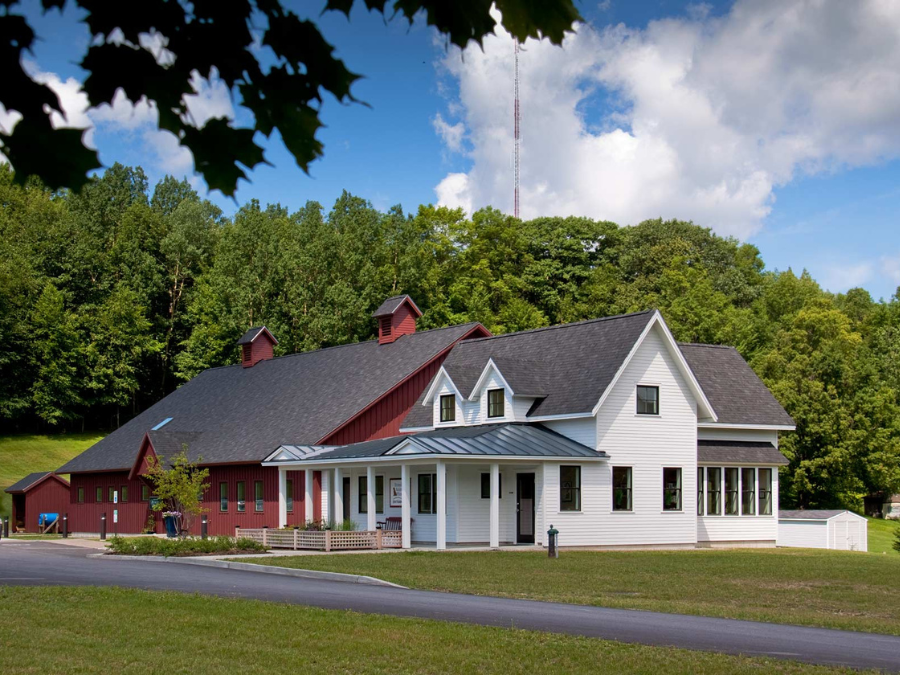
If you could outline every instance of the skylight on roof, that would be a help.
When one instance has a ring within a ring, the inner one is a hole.
[[[168,423],[174,418],[171,417],[167,417],[169,418],[166,418],[151,429],[155,431],[160,429]]]

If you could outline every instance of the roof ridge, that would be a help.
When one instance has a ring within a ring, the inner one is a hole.
[[[633,317],[652,313],[657,310],[649,309],[638,312],[634,312],[604,317],[600,317],[562,324],[558,324],[504,334],[472,339],[468,340],[461,344],[471,343],[504,338],[545,331],[573,327],[587,324]]]
[[[735,350],[736,348],[731,345],[720,345],[704,343],[684,342],[677,342],[678,346],[682,346],[703,347],[721,349],[728,349]]]

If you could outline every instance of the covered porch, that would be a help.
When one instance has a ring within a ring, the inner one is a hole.
[[[279,468],[279,522],[282,527],[287,521],[286,473],[290,470],[306,470],[306,500],[312,500],[312,471],[322,472],[323,519],[336,524],[350,518],[357,525],[355,535],[333,532],[329,540],[368,538],[362,548],[375,548],[376,536],[384,548],[396,541],[402,549],[425,546],[440,550],[461,546],[544,545],[547,496],[567,489],[574,496],[581,485],[560,486],[560,464],[605,461],[607,456],[539,425],[505,424],[450,428],[332,448],[305,446],[280,446],[263,464]]]

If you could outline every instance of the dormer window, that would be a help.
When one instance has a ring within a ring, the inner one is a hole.
[[[492,418],[505,417],[505,402],[504,389],[493,389],[488,391],[488,417]]]
[[[636,412],[640,415],[659,415],[659,386],[649,386],[637,385],[637,407]]]
[[[440,422],[442,423],[455,421],[456,403],[456,399],[454,395],[442,395],[440,398]]]

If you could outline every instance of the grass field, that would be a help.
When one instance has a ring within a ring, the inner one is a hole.
[[[362,614],[262,602],[112,588],[17,588],[0,586],[0,625],[4,626],[0,654],[0,673],[145,673],[152,672],[214,674],[233,672],[252,673],[495,673],[506,675],[537,672],[580,673],[637,673],[822,674],[848,671],[759,658],[748,658],[667,648],[630,645],[593,639],[499,628]]]
[[[244,562],[367,575],[415,588],[508,597],[817,626],[900,635],[900,556],[799,549],[747,549],[737,550],[586,552],[563,551],[556,561],[539,552],[423,552],[287,557]]]
[[[893,549],[893,544],[895,540],[895,533],[900,530],[900,521],[868,518],[868,549],[869,553],[887,554],[900,557],[900,553]]]
[[[104,435],[95,432],[83,434],[43,435],[24,435],[0,436],[0,516],[9,516],[11,507],[11,498],[3,490],[28,474],[34,472],[54,470],[101,439]]]

